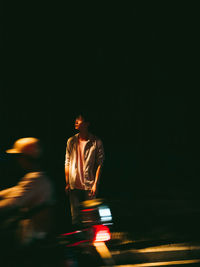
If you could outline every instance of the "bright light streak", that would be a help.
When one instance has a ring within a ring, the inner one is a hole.
[[[109,232],[105,230],[100,230],[102,231],[97,232],[95,238],[95,242],[101,242],[110,240],[111,236]]]
[[[200,263],[200,260],[198,259],[196,260],[184,260],[176,261],[160,262],[144,263],[135,264],[125,265],[117,265],[117,267],[152,267],[159,266],[157,267],[161,266],[180,265],[187,264]]]
[[[105,206],[101,207],[99,207],[99,214],[101,218],[102,223],[103,222],[110,221],[112,220],[112,217],[111,212],[109,208]]]
[[[96,248],[96,249],[105,263],[106,266],[115,266],[115,263],[109,250],[104,242],[95,242],[93,243]]]
[[[93,226],[93,228],[95,232],[94,238],[94,242],[103,242],[107,241],[111,239],[111,235],[110,231],[108,227],[104,225],[95,225],[97,226]]]

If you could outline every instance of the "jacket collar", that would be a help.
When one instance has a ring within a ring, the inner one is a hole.
[[[89,133],[89,135],[88,142],[93,141],[95,139],[93,134]],[[76,140],[76,142],[78,142],[79,134],[78,132],[75,136]]]

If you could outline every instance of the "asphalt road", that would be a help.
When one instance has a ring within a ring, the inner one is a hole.
[[[199,201],[193,200],[182,200],[172,202],[166,199],[162,201],[158,200],[144,201],[138,201],[135,206],[127,204],[128,202],[114,204],[112,208],[114,221],[112,236],[111,241],[107,243],[108,248],[112,259],[112,266],[128,266],[135,267],[158,266],[200,266],[200,231],[199,227],[200,223],[200,214]]]
[[[169,240],[165,239],[161,240],[152,239],[140,240],[136,240],[132,239],[130,233],[124,232],[113,232],[111,241],[106,244],[110,254],[105,257],[110,260],[105,259],[105,266],[130,266],[134,267],[153,266],[200,266],[200,241],[191,241],[181,242],[181,239],[177,240],[173,239]]]

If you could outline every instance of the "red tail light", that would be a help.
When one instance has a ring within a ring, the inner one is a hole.
[[[110,231],[108,227],[104,225],[95,225],[94,227],[93,225],[94,233],[94,238],[93,242],[102,242],[107,241],[111,239],[111,235]]]

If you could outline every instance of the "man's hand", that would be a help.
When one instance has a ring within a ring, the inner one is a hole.
[[[90,195],[91,197],[95,197],[97,194],[97,187],[99,186],[97,186],[99,182],[99,180],[101,169],[101,165],[99,165],[97,169],[94,183],[90,191]]]
[[[69,193],[70,189],[70,185],[68,183],[65,188],[65,192],[68,193]]]
[[[68,193],[69,193],[70,189],[69,182],[69,167],[67,164],[65,167],[65,177],[66,181],[65,192]]]
[[[96,183],[94,183],[91,189],[91,193],[90,191],[91,197],[94,197],[95,196],[97,192],[97,188]]]

